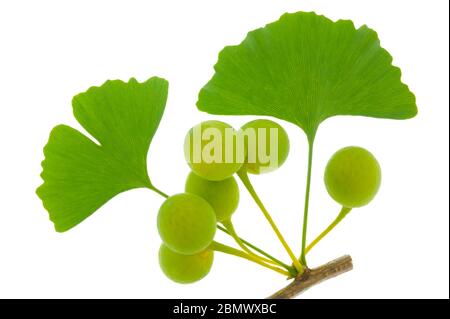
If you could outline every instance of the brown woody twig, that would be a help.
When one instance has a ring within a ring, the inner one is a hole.
[[[287,286],[267,298],[269,299],[291,299],[315,285],[344,273],[353,269],[352,258],[348,255],[345,255],[317,268],[311,269],[306,269],[304,273],[296,278]]]

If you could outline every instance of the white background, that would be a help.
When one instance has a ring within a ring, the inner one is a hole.
[[[352,19],[357,26],[366,24],[377,31],[383,45],[394,57],[394,64],[402,68],[404,81],[416,95],[420,115],[409,121],[397,121],[342,117],[329,120],[322,125],[316,140],[309,231],[310,240],[334,218],[339,208],[327,195],[322,180],[324,165],[335,150],[348,145],[361,145],[372,151],[380,161],[383,171],[383,184],[375,200],[369,206],[353,211],[342,224],[309,254],[309,265],[318,265],[346,253],[352,254],[355,267],[353,271],[315,287],[300,297],[305,298],[425,298],[449,296],[449,192],[448,1],[283,1],[279,0],[201,1],[24,1],[0,1],[0,297],[35,297],[216,298],[263,298],[287,283],[282,277],[245,261],[217,254],[211,274],[199,283],[184,286],[173,283],[164,277],[158,266],[157,253],[160,244],[155,221],[161,198],[147,190],[130,191],[114,198],[87,220],[67,233],[57,234],[34,190],[40,185],[42,150],[52,126],[64,123],[80,128],[71,113],[71,96],[108,79],[127,79],[133,76],[142,81],[154,75],[169,79],[170,87],[166,112],[150,150],[149,169],[154,184],[170,194],[182,191],[188,168],[184,161],[182,146],[185,131],[203,119],[224,119],[238,128],[252,117],[218,117],[200,113],[195,106],[198,91],[212,75],[218,52],[226,45],[239,43],[248,31],[275,20],[284,12],[315,11],[332,19]],[[299,252],[307,149],[304,134],[290,123],[282,123],[290,135],[292,147],[288,161],[277,172],[252,178],[255,186],[295,251]],[[243,188],[241,204],[234,218],[238,232],[282,258],[287,258],[269,227]],[[232,243],[220,235],[217,239]]]

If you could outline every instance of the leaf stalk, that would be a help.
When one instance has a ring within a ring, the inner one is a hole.
[[[306,242],[307,236],[308,214],[309,207],[310,189],[312,171],[313,149],[314,141],[314,137],[311,138],[308,138],[308,166],[307,171],[306,188],[305,192],[304,211],[303,218],[302,241],[302,249],[300,258],[300,262],[306,267],[307,266],[306,255]]]

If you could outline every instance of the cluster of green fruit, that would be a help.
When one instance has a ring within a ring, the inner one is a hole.
[[[227,229],[231,228],[231,217],[238,205],[239,199],[239,190],[237,182],[233,176],[238,170],[242,169],[258,175],[263,164],[257,159],[253,162],[246,161],[240,162],[235,155],[232,161],[216,161],[208,163],[202,159],[197,162],[193,161],[193,151],[196,142],[202,143],[199,148],[203,150],[210,140],[202,138],[198,141],[193,140],[194,131],[198,129],[201,135],[209,129],[216,129],[220,134],[215,136],[222,139],[223,157],[231,150],[236,155],[237,151],[235,147],[231,149],[225,141],[227,129],[234,131],[235,135],[239,134],[228,124],[218,121],[207,121],[201,123],[189,131],[185,139],[186,159],[192,171],[187,178],[185,188],[185,193],[177,194],[167,198],[160,208],[158,216],[158,229],[163,243],[160,248],[159,259],[162,270],[170,279],[180,283],[190,283],[201,279],[209,272],[213,261],[213,240],[215,235],[217,223],[223,224]],[[270,140],[270,129],[278,128],[278,164],[281,165],[285,160],[289,151],[289,141],[286,133],[283,128],[273,121],[265,120],[257,120],[248,123],[242,127],[241,131],[251,128],[258,134],[262,129],[267,131],[267,140]],[[250,148],[257,149],[259,139],[257,135],[255,139],[246,139],[244,151]],[[237,146],[234,141],[231,146]]]
[[[261,251],[239,238],[234,229],[231,218],[238,205],[239,199],[239,187],[233,175],[237,174],[251,194],[252,188],[248,181],[247,173],[258,174],[278,168],[285,162],[289,152],[289,140],[286,131],[274,121],[260,119],[245,124],[238,132],[229,125],[219,121],[206,121],[192,128],[187,134],[185,141],[185,149],[186,159],[192,171],[188,175],[185,186],[185,192],[168,197],[160,208],[157,220],[158,229],[162,242],[159,252],[159,262],[162,270],[168,278],[179,283],[190,283],[200,280],[208,274],[212,266],[215,251],[220,251],[250,260],[287,276],[293,276],[302,270],[302,265],[285,243],[285,247],[294,264],[290,267],[267,254],[261,255]],[[329,194],[345,208],[345,215],[351,208],[365,205],[376,195],[381,179],[379,164],[370,152],[358,147],[347,147],[339,151],[330,159],[325,172],[325,181]],[[200,160],[194,161],[192,155],[193,151],[197,146],[202,152],[211,141],[201,134],[212,127],[221,133],[213,137],[222,139],[221,157],[225,158],[228,152],[234,152],[233,161],[206,161],[200,156]],[[238,148],[226,145],[226,130],[232,130],[235,138],[248,129],[254,129],[256,139],[244,138],[244,161],[238,161]],[[258,154],[258,148],[265,147],[265,153],[276,152],[276,165],[266,169],[267,163],[263,163],[258,156],[250,162],[247,155],[250,148]],[[214,241],[217,228],[224,229],[233,237],[242,250],[238,250]],[[254,197],[282,242],[286,243],[258,198]],[[273,128],[277,130],[275,148],[268,147]],[[194,136],[196,129],[201,133],[200,145],[195,145]]]

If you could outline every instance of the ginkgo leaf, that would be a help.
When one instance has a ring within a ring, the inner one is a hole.
[[[36,191],[54,224],[57,231],[63,232],[77,225],[117,194],[130,189],[144,187],[160,192],[152,184],[147,173],[147,153],[164,111],[168,92],[168,81],[154,77],[141,84],[133,78],[127,83],[118,80],[105,82],[101,87],[94,87],[74,97],[72,102],[74,116],[83,127],[96,141],[92,140],[73,128],[63,125],[56,126],[52,131],[44,151],[45,158],[42,163],[43,171],[41,175],[44,182]]]
[[[225,47],[220,53],[213,78],[201,89],[197,105],[199,109],[213,114],[230,115],[263,115],[276,117],[293,123],[302,128],[311,140],[313,139],[319,124],[326,119],[338,115],[356,115],[380,118],[405,119],[413,117],[417,112],[415,98],[406,85],[401,82],[401,70],[392,65],[392,56],[381,47],[376,32],[366,26],[356,29],[351,21],[341,20],[335,22],[314,13],[297,12],[283,15],[279,20],[264,27],[248,33],[244,41],[239,45]]]

